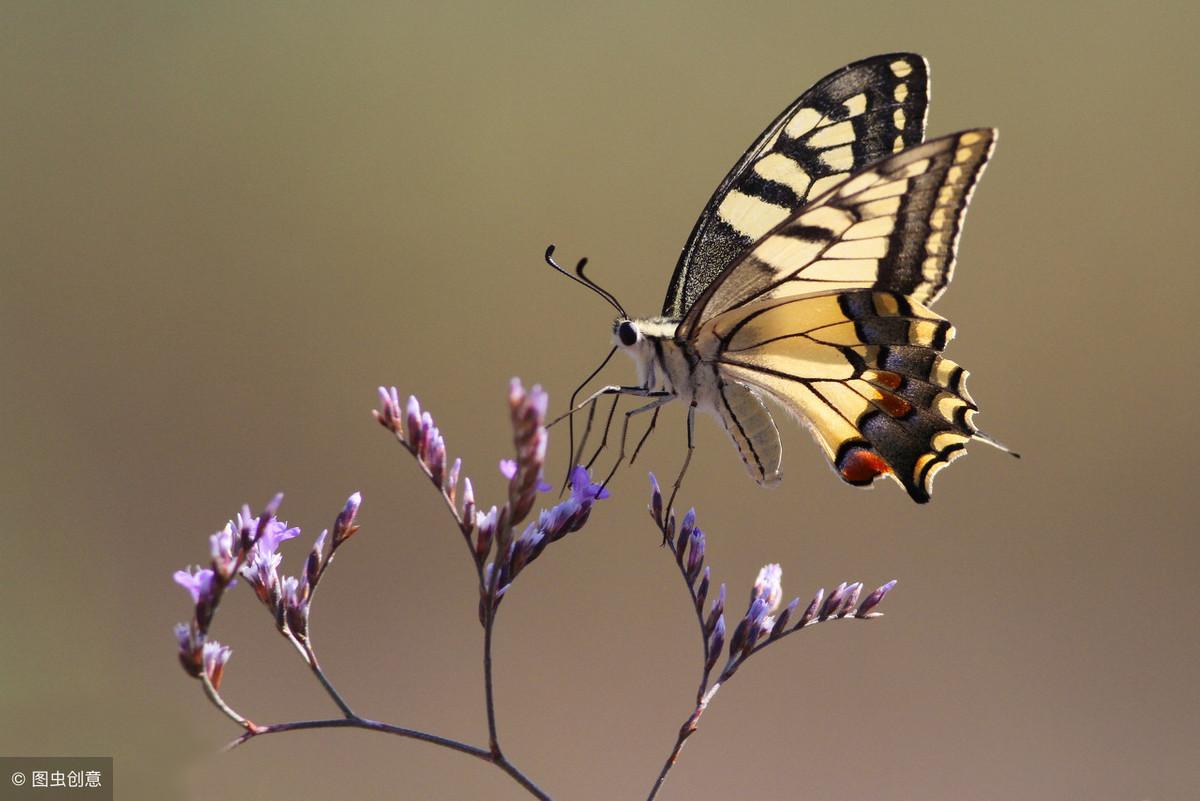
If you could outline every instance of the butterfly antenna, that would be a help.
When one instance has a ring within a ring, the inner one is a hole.
[[[587,262],[586,257],[579,261],[573,274],[561,267],[552,257],[557,246],[550,244],[547,249],[544,256],[546,263],[561,274],[581,284],[597,294],[616,309],[626,319],[628,315],[621,304],[617,301],[614,295],[601,287],[584,272]]]

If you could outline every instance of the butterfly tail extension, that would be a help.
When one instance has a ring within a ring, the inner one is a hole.
[[[721,383],[718,391],[720,403],[718,413],[725,430],[736,447],[749,474],[760,486],[775,487],[782,478],[781,468],[782,448],[780,437],[773,419],[758,393],[749,387],[735,382],[726,381]]]

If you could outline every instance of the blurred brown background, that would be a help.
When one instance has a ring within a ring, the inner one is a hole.
[[[933,65],[932,135],[984,124],[1001,129],[999,151],[974,200],[954,286],[938,308],[959,326],[948,355],[970,368],[984,428],[1027,455],[1020,463],[982,446],[941,476],[933,504],[918,508],[892,483],[865,493],[840,484],[801,429],[788,425],[786,482],[774,493],[755,488],[715,424],[705,418],[682,504],[699,503],[714,567],[738,610],[761,563],[782,561],[787,597],[844,580],[901,581],[876,624],[820,626],[754,659],[718,697],[662,798],[1184,800],[1200,791],[1194,463],[1197,121],[1194,7],[1182,4],[834,3],[473,6],[6,2],[0,60],[0,300],[4,514],[0,594],[0,753],[116,755],[120,799],[442,799],[526,797],[488,765],[422,744],[343,730],[267,737],[229,755],[213,755],[235,732],[177,667],[170,626],[190,611],[170,572],[206,557],[207,537],[245,502],[287,491],[283,516],[315,535],[360,488],[365,528],[331,573],[314,615],[314,637],[331,676],[363,714],[481,743],[485,737],[472,569],[435,496],[368,413],[382,382],[421,396],[488,500],[503,486],[494,464],[509,451],[503,392],[512,374],[548,386],[555,409],[608,347],[610,309],[541,265],[542,248],[555,241],[564,260],[591,256],[595,275],[636,312],[655,313],[683,239],[714,186],[752,138],[794,96],[835,67],[876,52],[916,49]],[[677,576],[645,515],[647,467],[672,477],[684,452],[683,411],[672,408],[638,468],[622,472],[587,532],[551,549],[520,581],[503,609],[497,651],[500,726],[509,755],[560,800],[643,798],[688,708],[698,666],[694,624]],[[231,703],[262,722],[335,712],[248,593],[238,590],[213,632],[236,649],[224,685]],[[555,431],[553,474],[566,464],[563,436]]]

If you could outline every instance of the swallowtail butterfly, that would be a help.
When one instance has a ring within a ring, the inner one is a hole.
[[[972,129],[923,142],[929,92],[927,63],[919,54],[899,53],[871,57],[838,69],[804,93],[767,127],[720,183],[693,229],[671,278],[661,316],[637,320],[584,273],[582,261],[573,276],[613,304],[620,314],[613,327],[614,346],[635,360],[638,384],[603,387],[569,413],[610,394],[642,396],[648,402],[626,414],[620,461],[631,416],[654,411],[676,398],[688,405],[688,453],[676,489],[690,461],[695,410],[713,414],[731,438],[751,476],[761,485],[775,485],[781,478],[782,443],[765,397],[806,424],[839,477],[853,485],[868,485],[885,474],[897,480],[915,502],[928,502],[934,475],[961,454],[973,437],[1002,447],[979,432],[971,419],[978,408],[965,388],[966,371],[940,354],[955,333],[948,322],[929,309],[949,285],[967,205],[997,139],[994,129]]]

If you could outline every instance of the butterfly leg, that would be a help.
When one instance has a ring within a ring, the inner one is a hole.
[[[663,392],[661,397],[656,397],[652,402],[636,408],[625,413],[621,438],[621,445],[619,455],[611,470],[602,485],[606,487],[625,458],[628,429],[631,418],[635,415],[653,410],[657,413],[660,407],[674,399],[674,395]]]
[[[647,429],[639,441],[630,460],[631,467],[636,460],[641,449],[655,428],[661,408],[656,408]]]
[[[607,441],[611,427],[621,395],[614,395],[613,400],[606,418],[601,442],[589,460],[585,463],[585,467],[590,470],[592,466],[607,446]]]
[[[571,456],[566,471],[563,484],[560,488],[560,499],[569,485],[571,473],[575,465],[579,464],[588,439],[595,416],[597,400],[593,399],[590,404],[585,427],[577,450],[574,443],[574,421],[572,417],[568,420],[571,449]]]
[[[593,393],[580,403],[559,416],[545,426],[550,428],[581,410],[594,400],[605,395],[628,395],[657,398],[674,395],[664,390],[656,390],[641,386],[630,386],[608,385]]]
[[[685,474],[689,466],[694,449],[694,420],[696,408],[695,404],[689,405],[687,420],[687,452],[683,464],[674,484],[666,509],[672,509],[676,495],[681,486]]]

